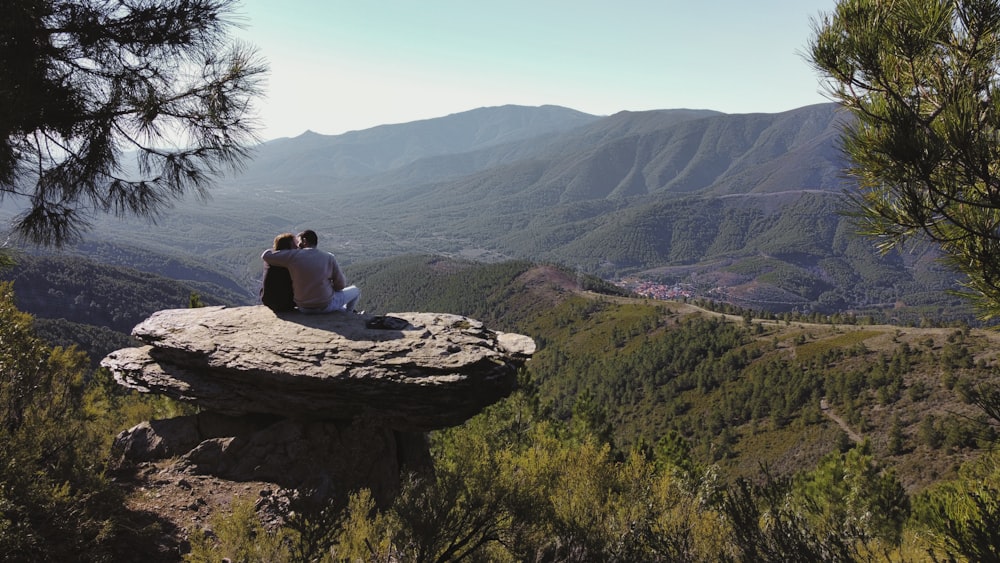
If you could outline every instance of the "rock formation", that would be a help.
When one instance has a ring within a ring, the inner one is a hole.
[[[262,306],[250,307],[213,307],[159,311],[135,327],[132,334],[146,346],[115,351],[102,361],[120,384],[143,392],[158,393],[201,406],[199,415],[140,424],[119,436],[115,443],[123,463],[176,457],[179,468],[236,480],[259,480],[328,494],[364,486],[384,501],[395,494],[401,467],[426,468],[429,460],[424,432],[459,424],[510,393],[516,387],[516,371],[534,352],[534,341],[522,335],[490,331],[476,320],[449,314],[411,313],[392,314],[409,324],[398,330],[369,328],[371,316],[336,314],[325,315],[277,314]]]

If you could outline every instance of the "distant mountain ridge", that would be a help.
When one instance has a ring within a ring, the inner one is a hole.
[[[354,131],[338,135],[323,135],[308,131],[297,137],[272,140],[260,146],[256,156],[246,169],[244,176],[294,182],[298,178],[325,178],[336,179],[365,177],[439,155],[461,153],[565,130],[597,120],[596,116],[557,106],[530,108],[519,106],[503,106],[494,108],[482,108],[439,118],[395,125],[384,125],[360,131]]]
[[[880,257],[869,242],[854,236],[842,193],[851,187],[837,139],[847,116],[834,104],[818,104],[775,114],[724,114],[716,111],[681,109],[627,112],[601,117],[555,106],[483,108],[439,118],[330,136],[311,133],[261,144],[248,168],[219,185],[209,203],[184,202],[152,226],[99,218],[99,230],[112,247],[123,228],[131,247],[122,260],[146,247],[152,256],[182,255],[212,266],[253,298],[260,276],[260,253],[278,232],[312,228],[320,233],[320,241],[347,265],[404,255],[433,254],[487,261],[518,259],[556,263],[607,279],[638,277],[666,284],[691,284],[703,296],[736,301],[745,306],[824,311],[919,304],[929,315],[952,309],[955,301],[942,290],[957,288],[957,278],[936,264],[926,249]],[[115,251],[101,253],[113,260]]]
[[[716,194],[781,191],[792,188],[830,189],[844,163],[834,143],[840,124],[834,104],[820,104],[778,114],[729,115],[707,110],[662,110],[619,113],[602,118],[554,106],[485,108],[442,118],[330,136],[309,133],[260,145],[253,161],[237,179],[240,184],[275,182],[290,187],[313,186],[320,177],[333,182],[335,191],[346,186],[366,189],[412,187],[418,183],[439,181],[526,162],[545,161],[547,170],[538,180],[568,186],[566,199],[586,199],[600,196],[623,197],[664,192],[688,194],[712,188]],[[507,125],[499,125],[501,116],[507,117]]]

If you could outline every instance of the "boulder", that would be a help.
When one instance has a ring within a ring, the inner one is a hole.
[[[146,345],[114,351],[101,362],[120,384],[146,393],[156,393],[199,405],[199,414],[139,424],[116,437],[115,450],[120,465],[175,457],[175,470],[211,475],[235,481],[266,481],[324,496],[367,487],[382,505],[398,491],[401,470],[430,471],[430,458],[425,431],[457,425],[509,394],[516,387],[516,372],[534,352],[534,342],[526,336],[487,330],[480,321],[451,314],[393,313],[393,322],[374,323],[368,315],[275,313],[263,306],[249,307],[212,307],[158,311],[134,328],[132,335]]]
[[[234,415],[256,413],[322,420],[351,420],[362,416],[381,421],[385,426],[404,431],[424,431],[458,425],[515,389],[517,368],[535,351],[532,339],[521,335],[489,331],[479,321],[451,314],[393,313],[410,324],[401,330],[367,329],[364,315],[331,314],[327,315],[277,314],[262,306],[250,307],[212,307],[159,311],[135,327],[132,334],[148,346],[114,351],[102,361],[120,384],[145,392],[157,393],[196,404],[213,411]]]

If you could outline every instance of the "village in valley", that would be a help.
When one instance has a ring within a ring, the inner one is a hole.
[[[618,286],[626,289],[644,297],[662,300],[669,300],[688,299],[695,296],[695,289],[693,285],[689,284],[664,284],[638,278],[624,278],[616,282]]]

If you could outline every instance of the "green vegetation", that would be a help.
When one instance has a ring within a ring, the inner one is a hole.
[[[808,322],[804,317],[762,318],[730,306],[713,312],[693,305],[581,292],[580,285],[600,284],[559,268],[518,262],[487,265],[429,257],[411,257],[362,268],[373,303],[381,295],[388,310],[424,310],[453,299],[450,312],[473,315],[534,337],[540,348],[521,376],[520,391],[461,426],[431,434],[434,476],[411,476],[392,505],[376,508],[365,491],[355,491],[320,507],[298,507],[281,528],[263,528],[248,499],[212,519],[210,533],[191,529],[189,561],[403,560],[738,561],[915,561],[935,557],[980,560],[995,544],[996,493],[992,447],[997,421],[979,407],[996,364],[997,334],[966,328],[921,328]],[[105,477],[110,438],[133,421],[164,416],[173,404],[126,395],[100,370],[92,373],[81,354],[45,347],[31,333],[29,316],[17,312],[7,284],[3,360],[22,367],[3,373],[3,402],[18,421],[0,439],[4,452],[17,461],[2,477],[5,524],[0,526],[0,542],[44,560],[64,556],[65,541],[89,560],[111,560],[142,542],[152,546],[163,529],[122,508],[122,491]],[[42,383],[23,391],[21,372]],[[29,409],[10,396],[43,405]]]
[[[761,461],[785,473],[810,466],[839,441],[838,430],[819,410],[823,402],[862,434],[888,435],[894,412],[906,421],[905,433],[914,437],[905,454],[892,462],[912,485],[935,480],[949,471],[950,448],[985,448],[995,435],[982,412],[967,403],[953,409],[936,406],[958,401],[939,377],[943,369],[952,390],[960,380],[966,388],[976,388],[992,379],[992,366],[972,359],[991,357],[996,340],[982,332],[972,336],[967,329],[911,329],[897,336],[898,329],[882,326],[841,326],[753,320],[748,317],[711,317],[693,308],[578,298],[569,298],[530,325],[528,331],[542,347],[531,362],[541,399],[550,415],[562,420],[584,414],[596,430],[610,428],[609,439],[623,451],[644,444],[653,444],[672,431],[689,442],[693,458],[703,464],[717,463],[729,476],[752,477]],[[933,444],[937,461],[920,463],[920,475],[915,473],[910,461],[928,453],[917,443],[918,423],[937,413],[936,435],[953,437]],[[877,455],[888,457],[881,439],[874,446]]]
[[[95,211],[124,215],[154,216],[186,193],[201,193],[222,171],[243,162],[254,139],[251,102],[260,92],[260,81],[267,68],[249,47],[228,43],[234,4],[228,0],[187,2],[110,3],[88,0],[38,2],[31,0],[11,0],[5,3],[0,29],[5,48],[0,53],[0,106],[5,110],[0,126],[0,195],[14,196],[25,208],[14,224],[16,232],[38,244],[59,245],[75,238],[88,226],[89,213]]]
[[[530,386],[458,428],[435,433],[433,443],[436,470],[433,478],[410,480],[391,507],[377,511],[364,491],[354,494],[335,520],[318,513],[297,515],[303,522],[315,518],[327,523],[328,538],[302,553],[302,524],[268,532],[244,509],[218,522],[215,542],[196,535],[188,561],[216,561],[224,557],[248,561],[291,561],[295,560],[506,561],[549,560],[580,561],[916,561],[976,554],[974,544],[948,532],[951,525],[989,535],[994,529],[967,516],[957,521],[935,516],[934,507],[972,502],[974,498],[942,491],[927,493],[912,518],[910,499],[893,473],[875,459],[867,444],[825,456],[814,469],[798,473],[794,479],[778,479],[765,475],[761,483],[721,480],[711,467],[686,472],[671,459],[636,450],[619,455],[578,422],[562,423],[539,417]]]
[[[494,327],[512,330],[526,320],[534,318],[550,305],[562,299],[571,291],[579,289],[614,295],[625,295],[624,290],[591,276],[579,275],[557,266],[537,266],[525,261],[513,261],[491,264],[484,264],[435,256],[404,256],[351,267],[348,272],[352,280],[357,280],[363,287],[362,308],[375,312],[430,311],[460,314],[481,320]]]
[[[0,551],[13,560],[34,561],[111,561],[134,558],[136,547],[152,542],[160,531],[154,526],[136,526],[140,518],[124,509],[122,490],[109,479],[106,466],[112,438],[126,425],[153,417],[169,416],[177,412],[168,400],[134,397],[115,384],[107,372],[90,370],[86,356],[73,348],[48,347],[32,333],[32,317],[15,309],[11,284],[0,282],[0,460]]]
[[[185,307],[194,288],[209,288],[205,293],[206,304],[214,305],[245,302],[245,297],[212,284],[196,285],[126,267],[105,265],[89,259],[67,255],[46,255],[40,256],[18,255],[14,267],[0,271],[1,278],[14,282],[18,303],[45,318],[60,318],[128,332],[135,323],[159,309]]]
[[[826,81],[830,94],[848,109],[857,121],[845,130],[843,148],[851,160],[851,172],[857,180],[856,215],[865,233],[874,236],[884,250],[896,247],[913,238],[932,241],[942,248],[954,268],[967,276],[969,294],[987,317],[1000,313],[1000,237],[996,229],[1000,208],[997,198],[998,172],[997,130],[1000,125],[1000,101],[994,83],[1000,64],[1000,5],[990,0],[880,2],[876,0],[843,0],[817,24],[810,51],[811,61]]]
[[[33,325],[36,335],[50,346],[67,348],[74,346],[89,357],[93,368],[97,367],[101,359],[111,352],[119,349],[136,345],[136,341],[127,335],[109,328],[87,324],[75,323],[61,319],[43,319],[35,317]]]

